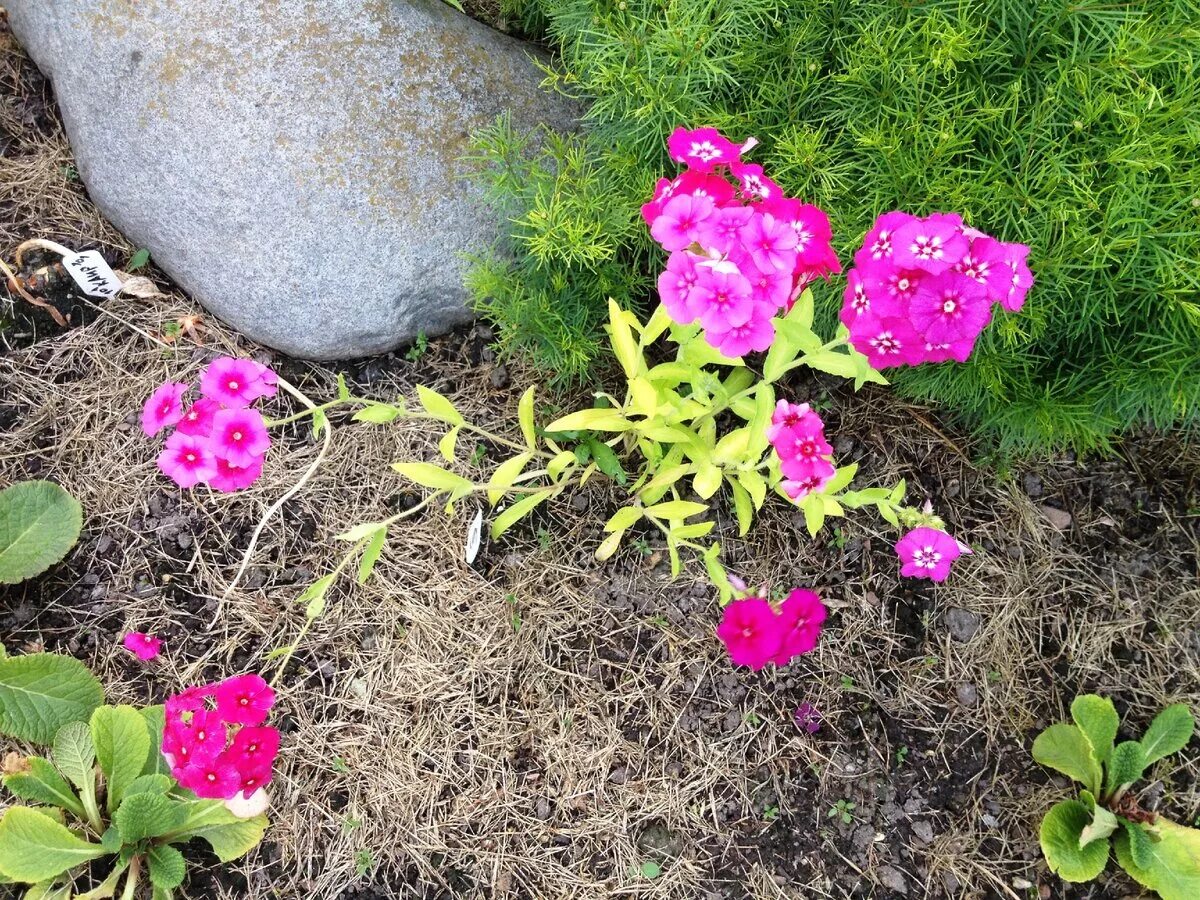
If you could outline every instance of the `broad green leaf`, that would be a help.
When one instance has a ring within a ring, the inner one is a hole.
[[[1071,714],[1074,721],[1087,738],[1097,759],[1102,763],[1106,763],[1111,755],[1119,724],[1119,717],[1110,699],[1093,694],[1077,696],[1071,706]]]
[[[535,386],[530,386],[523,394],[518,405],[518,415],[520,427],[527,446],[533,451],[536,447],[535,396]]]
[[[52,879],[77,866],[104,855],[106,851],[100,845],[81,840],[61,824],[29,808],[17,806],[8,808],[0,822],[0,872],[16,882],[36,883]]]
[[[143,792],[128,795],[116,810],[113,821],[124,844],[133,844],[148,838],[158,837],[169,834],[180,828],[187,816],[187,805],[162,794]]]
[[[387,424],[393,421],[401,415],[403,411],[400,407],[391,404],[381,403],[375,403],[358,411],[353,415],[352,421],[374,424]]]
[[[1162,900],[1196,900],[1200,895],[1200,831],[1159,818],[1155,826],[1159,840],[1148,841],[1138,849],[1146,863],[1140,866],[1133,857],[1128,830],[1124,829],[1116,835],[1115,844],[1118,861],[1128,874],[1145,887],[1157,892]]]
[[[1128,854],[1137,868],[1145,868],[1150,866],[1154,863],[1153,848],[1153,842],[1147,830],[1146,826],[1122,819],[1121,823],[1124,828]],[[1122,837],[1118,836],[1116,840],[1118,860],[1120,862],[1122,854],[1121,847]]]
[[[1050,726],[1035,739],[1032,751],[1034,759],[1039,763],[1062,773],[1081,783],[1097,796],[1100,792],[1102,775],[1101,768],[1084,733],[1074,725],[1059,723]]]
[[[139,713],[145,722],[150,736],[150,751],[145,765],[142,771],[142,776],[163,775],[169,773],[169,767],[161,752],[161,741],[163,735],[165,720],[164,706],[156,705],[139,709]]]
[[[49,745],[59,729],[70,722],[85,721],[103,701],[103,691],[99,681],[82,663],[68,656],[51,653],[37,653],[0,659],[0,733],[42,745]]]
[[[366,538],[375,534],[383,525],[378,522],[368,522],[357,525],[345,532],[335,536],[335,539],[349,543],[356,543]]]
[[[438,447],[441,454],[446,461],[451,463],[455,461],[456,445],[460,430],[460,426],[455,426],[448,430],[439,441]]]
[[[738,481],[746,490],[753,501],[756,510],[760,509],[765,501],[767,489],[766,481],[761,474],[755,471],[747,470],[738,473]]]
[[[572,413],[558,419],[547,426],[546,431],[553,433],[590,430],[595,431],[624,431],[633,427],[633,423],[612,409],[593,408]]]
[[[417,385],[416,390],[419,401],[428,414],[451,425],[460,425],[464,423],[464,418],[455,407],[451,401],[439,393],[422,385]]]
[[[551,488],[526,495],[499,514],[492,524],[491,529],[491,538],[497,539],[522,518],[530,513],[539,504],[547,499],[555,492]]]
[[[71,900],[73,895],[70,883],[55,879],[51,879],[30,887],[23,896],[22,900]],[[88,895],[78,895],[77,900],[89,900]]]
[[[1194,720],[1189,707],[1185,704],[1175,704],[1167,707],[1155,717],[1140,742],[1145,754],[1145,761],[1147,765],[1185,748],[1194,733]]]
[[[829,350],[825,350],[805,355],[803,362],[810,367],[826,373],[849,379],[855,378],[858,373],[858,366],[856,362],[850,355]]]
[[[181,825],[178,833],[172,836],[171,841],[185,841],[193,837],[199,837],[208,843],[221,862],[229,862],[245,854],[259,842],[268,824],[266,817],[261,815],[248,819],[238,819],[218,800],[205,800],[190,804],[188,817]]]
[[[719,490],[723,480],[723,470],[714,464],[704,464],[699,467],[693,482],[693,488],[695,492],[701,499],[708,500]]]
[[[122,706],[103,706],[94,711],[90,721],[91,736],[96,750],[97,760],[106,779],[107,789],[107,808],[111,814],[118,808],[129,785],[141,774],[150,751],[150,736],[145,721],[134,707]]]
[[[766,382],[774,382],[787,372],[789,367],[795,362],[798,346],[785,334],[778,332],[767,353],[763,366],[763,377]]]
[[[61,560],[76,543],[82,526],[82,511],[79,502],[59,485],[46,481],[25,481],[0,490],[0,584],[15,584],[37,575]]]
[[[849,465],[837,468],[834,475],[822,490],[823,494],[830,495],[835,494],[850,484],[857,473],[858,463],[851,463]]]
[[[674,500],[657,504],[646,509],[647,514],[660,519],[673,520],[684,519],[707,511],[708,505],[692,501]]]
[[[707,521],[678,526],[671,529],[672,536],[681,541],[686,540],[692,540],[707,536],[715,527],[716,521]]]
[[[363,552],[358,569],[357,580],[360,585],[365,583],[372,573],[381,555],[387,541],[387,530],[385,526],[375,532]]]
[[[71,722],[61,728],[54,738],[52,749],[52,757],[57,768],[79,789],[95,782],[95,749],[88,724],[82,722]]]
[[[164,774],[143,774],[133,781],[126,790],[126,800],[136,794],[142,793],[165,794],[170,791],[174,783],[172,779]]]
[[[169,891],[179,886],[182,882],[186,874],[186,864],[182,853],[173,846],[162,844],[152,846],[147,855],[149,875],[151,881],[155,888]]]
[[[29,770],[4,776],[3,783],[6,788],[19,798],[36,803],[42,803],[66,809],[81,819],[86,818],[86,813],[80,800],[71,786],[48,760],[40,757],[29,757],[25,762]]]
[[[596,552],[596,558],[600,561],[604,561],[610,558],[616,552],[625,533],[624,531],[618,530],[608,535],[600,545]]]
[[[511,487],[533,456],[532,452],[522,452],[507,460],[495,470],[487,486],[489,503],[493,506],[504,496],[507,489]]]
[[[729,482],[733,496],[735,511],[739,525],[739,536],[745,536],[752,524],[754,512],[753,502],[748,492],[737,479],[730,477]]]
[[[462,489],[470,491],[473,487],[472,482],[454,473],[433,464],[421,462],[401,462],[392,464],[392,468],[400,474],[425,487],[437,490],[447,490],[454,491]]]
[[[608,477],[621,485],[625,485],[627,481],[627,475],[616,453],[612,448],[596,439],[591,439],[589,442],[592,458],[599,470]]]
[[[610,518],[604,527],[605,532],[624,531],[642,519],[644,512],[643,508],[630,506],[618,509]]]
[[[718,441],[712,453],[713,460],[723,465],[732,465],[739,464],[747,459],[750,455],[750,449],[751,433],[749,427],[742,427],[727,433]]]
[[[1145,754],[1142,745],[1136,741],[1125,741],[1115,747],[1111,755],[1107,768],[1107,780],[1106,785],[1107,793],[1111,794],[1123,786],[1130,784],[1140,778],[1146,766]]]
[[[1066,881],[1073,882],[1089,881],[1099,875],[1108,863],[1109,843],[1107,839],[1095,840],[1080,848],[1080,836],[1093,817],[1085,805],[1076,800],[1067,800],[1057,804],[1050,809],[1042,820],[1039,836],[1042,849],[1050,869]]]
[[[1118,828],[1118,821],[1115,815],[1105,807],[1100,805],[1095,805],[1090,812],[1091,820],[1081,833],[1078,846],[1082,849],[1091,842],[1101,839],[1106,839]]]
[[[615,357],[621,366],[627,378],[634,378],[645,365],[638,348],[638,344],[633,335],[626,313],[610,298],[608,302],[609,315],[610,319],[608,329]]]

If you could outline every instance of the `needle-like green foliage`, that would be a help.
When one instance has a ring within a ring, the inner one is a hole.
[[[1200,5],[1194,0],[1150,0],[1138,3],[1073,0],[508,0],[507,9],[544,35],[561,56],[547,83],[585,101],[585,137],[545,142],[531,163],[511,131],[499,125],[480,142],[494,194],[513,221],[512,242],[476,267],[471,283],[510,349],[526,351],[560,375],[583,376],[599,345],[595,338],[607,295],[621,303],[651,300],[659,259],[636,212],[658,176],[676,171],[665,156],[664,138],[675,125],[716,126],[736,140],[754,135],[763,142],[753,153],[789,194],[816,203],[833,217],[836,244],[846,262],[876,215],[897,207],[918,214],[951,210],[999,239],[1029,243],[1036,284],[1024,313],[992,324],[969,364],[930,366],[897,374],[901,391],[946,405],[1007,449],[1103,447],[1112,434],[1146,422],[1162,427],[1200,422]],[[840,304],[840,290],[816,291],[827,316]]]

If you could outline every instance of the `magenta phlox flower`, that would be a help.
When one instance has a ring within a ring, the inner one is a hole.
[[[773,661],[780,667],[787,665],[794,657],[812,651],[815,647],[828,612],[816,593],[810,590],[797,588],[792,591],[780,606],[779,627],[781,637],[780,648]]]
[[[215,457],[206,438],[174,432],[167,440],[164,449],[157,458],[157,464],[160,470],[182,488],[188,488],[209,480],[216,472]]]
[[[273,689],[257,674],[248,674],[227,679],[215,685],[216,711],[226,721],[247,725],[259,725],[264,721],[274,702],[275,696]]]
[[[959,262],[969,247],[969,241],[962,232],[962,220],[957,214],[934,214],[927,217],[909,221],[898,228],[893,236],[893,260],[897,266],[922,270],[934,275],[940,274]]]
[[[132,632],[126,634],[123,639],[123,647],[133,653],[139,660],[146,661],[152,660],[159,655],[162,644],[161,639],[143,632]]]
[[[950,572],[952,563],[963,554],[970,554],[971,550],[943,531],[930,527],[922,526],[912,530],[902,537],[894,547],[902,563],[901,574],[907,577],[927,578],[936,582],[944,582]]]
[[[270,440],[263,418],[257,410],[247,409],[225,409],[217,412],[214,417],[210,446],[214,454],[235,466],[244,468],[252,465],[257,458],[261,458],[270,447]]]
[[[153,437],[164,428],[178,423],[184,416],[182,397],[189,387],[185,383],[166,382],[154,391],[144,404],[141,420],[142,431],[149,437]]]
[[[909,320],[928,343],[939,344],[974,339],[989,322],[991,305],[988,301],[986,287],[964,274],[948,271],[924,281],[911,300],[909,308]]]
[[[198,400],[188,408],[179,421],[177,427],[177,431],[186,435],[206,437],[211,434],[214,416],[221,408],[220,402],[203,398]]]
[[[702,263],[697,266],[697,284],[689,296],[689,304],[704,328],[716,332],[726,332],[733,326],[743,325],[749,321],[754,311],[752,284],[734,267],[726,265]]]
[[[720,166],[728,166],[740,162],[741,149],[726,138],[713,128],[701,128],[690,130],[678,126],[667,139],[668,153],[673,161],[687,165],[691,170],[699,172],[710,172]]]
[[[811,735],[816,733],[820,728],[824,717],[812,703],[806,701],[799,704],[794,712],[793,719],[798,729]]]
[[[769,213],[765,212],[752,216],[740,231],[741,241],[760,271],[779,271],[794,272],[796,266],[797,256],[796,248],[799,241],[796,231],[785,222],[779,220]]]
[[[751,352],[760,352],[769,348],[774,339],[774,327],[768,315],[755,313],[745,322],[739,325],[732,325],[723,331],[709,330],[705,335],[707,341],[726,357],[737,358]]]
[[[717,629],[718,638],[725,644],[734,665],[745,665],[756,671],[771,663],[779,667],[785,666],[796,657],[814,649],[827,611],[815,592],[795,588],[778,608],[762,596],[751,596],[735,599],[725,607],[722,620]]]
[[[666,250],[673,251],[685,249],[698,242],[704,221],[713,213],[715,206],[710,198],[689,194],[675,195],[667,202],[662,211],[651,225],[651,233]]]
[[[225,457],[217,456],[215,460],[216,471],[209,481],[209,486],[220,493],[229,493],[249,487],[261,476],[263,470],[264,456],[254,457],[247,466],[238,466]]]
[[[269,381],[265,378],[266,368],[253,360],[243,358],[221,357],[209,364],[201,374],[200,387],[202,396],[218,402],[226,408],[245,408],[261,397],[268,396],[274,393],[276,380],[273,372]]]

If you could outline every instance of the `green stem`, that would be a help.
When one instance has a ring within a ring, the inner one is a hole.
[[[281,419],[269,419],[264,422],[268,428],[284,425],[326,410],[342,405],[347,405],[351,403],[369,403],[374,402],[353,398],[349,398],[345,400],[337,399],[320,405],[316,405]]]
[[[122,891],[121,900],[134,900],[136,893],[140,871],[141,860],[141,856],[133,856],[130,862],[128,874],[123,892]]]
[[[93,768],[93,777],[86,780],[80,791],[81,800],[86,813],[87,821],[97,835],[103,834],[104,829],[96,797],[96,789],[95,772]]]

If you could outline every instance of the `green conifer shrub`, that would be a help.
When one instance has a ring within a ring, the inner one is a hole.
[[[561,54],[547,84],[585,101],[587,129],[583,136],[546,141],[532,154],[503,122],[479,139],[483,176],[513,225],[508,242],[477,260],[470,284],[508,349],[526,353],[561,377],[584,377],[601,344],[596,339],[608,295],[622,304],[650,301],[661,264],[637,212],[666,168],[665,137],[675,125],[713,125],[736,139],[756,135],[763,143],[755,155],[786,190],[828,211],[844,262],[878,213],[898,207],[918,215],[950,209],[999,239],[1026,242],[1037,282],[1024,313],[988,329],[970,362],[892,373],[903,393],[944,404],[1007,449],[1103,447],[1111,434],[1142,423],[1194,425],[1200,418],[1200,10],[1195,0],[1155,0],[1135,4],[1050,0],[913,0],[508,0],[506,6]],[[827,317],[840,305],[840,282],[816,292]]]

